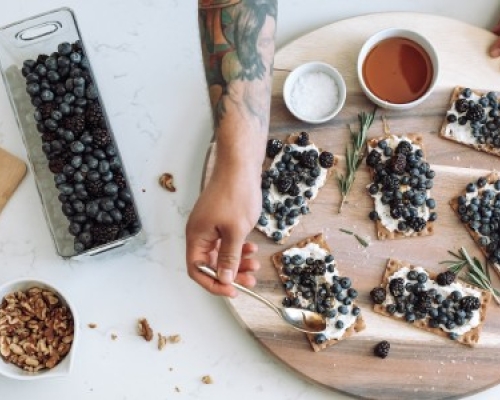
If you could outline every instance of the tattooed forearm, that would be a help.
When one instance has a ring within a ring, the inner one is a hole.
[[[269,122],[269,113],[272,71],[277,12],[277,0],[199,0],[199,22],[203,57],[211,104],[213,109],[215,127],[219,126],[228,113],[235,112],[244,120],[260,129],[266,130]]]

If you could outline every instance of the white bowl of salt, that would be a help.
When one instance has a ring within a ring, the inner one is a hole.
[[[336,116],[343,106],[346,98],[346,86],[344,80],[338,70],[326,63],[322,62],[308,62],[294,69],[287,77],[284,84],[283,93],[285,103],[290,112],[297,118],[305,122],[313,124],[318,124],[326,122]]]

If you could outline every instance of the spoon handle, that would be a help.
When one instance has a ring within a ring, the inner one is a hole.
[[[265,304],[272,309],[279,315],[281,316],[280,309],[270,301],[251,290],[235,282],[231,282],[232,286],[245,293],[260,301]],[[216,272],[212,268],[203,265],[199,265],[198,267],[200,271],[213,278],[218,279]]]

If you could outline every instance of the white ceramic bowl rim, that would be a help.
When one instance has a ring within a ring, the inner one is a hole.
[[[359,53],[357,63],[357,73],[359,82],[366,95],[375,103],[385,108],[397,110],[407,109],[415,106],[423,102],[432,92],[437,82],[439,71],[439,60],[436,52],[429,40],[420,34],[411,30],[400,28],[387,28],[372,35],[363,45]],[[412,102],[400,104],[388,102],[377,97],[367,86],[364,81],[362,68],[366,57],[373,47],[381,41],[392,37],[400,37],[412,40],[421,46],[426,51],[430,58],[433,66],[433,77],[428,89],[422,96]]]
[[[285,103],[289,111],[298,119],[308,123],[317,124],[323,123],[329,121],[337,115],[344,105],[346,97],[346,84],[340,72],[334,67],[326,62],[316,61],[311,61],[300,65],[291,71],[284,82],[283,95]],[[327,73],[336,83],[339,91],[337,104],[333,110],[322,118],[314,119],[307,118],[306,116],[302,115],[295,109],[291,103],[291,94],[295,83],[300,77],[307,73],[316,71]]]
[[[79,319],[75,308],[68,297],[57,288],[51,284],[38,278],[28,277],[17,279],[5,283],[0,286],[0,303],[5,295],[20,290],[25,290],[36,286],[48,289],[57,294],[60,299],[72,312],[74,324],[74,336],[70,351],[54,368],[42,370],[36,373],[32,373],[23,370],[15,365],[8,363],[0,358],[0,374],[13,379],[22,380],[36,380],[45,378],[60,377],[68,375],[71,371],[74,361],[74,357],[76,349],[79,326]]]

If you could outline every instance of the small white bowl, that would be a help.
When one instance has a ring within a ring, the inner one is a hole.
[[[294,69],[287,77],[284,84],[283,93],[285,103],[289,111],[297,118],[307,123],[316,124],[327,122],[337,115],[344,105],[346,97],[346,85],[344,80],[339,71],[327,63],[319,62],[308,62]],[[308,108],[314,108],[313,113],[306,114],[305,107],[305,102],[309,102]],[[334,84],[330,84],[330,81],[325,80],[322,74],[324,74],[331,79]],[[332,101],[331,107],[326,107],[331,99],[336,96],[336,101]],[[322,87],[316,87],[319,83],[323,83]],[[301,109],[300,102],[303,102]],[[324,98],[325,102],[321,102]],[[333,92],[336,89],[337,93]]]
[[[57,294],[63,305],[67,306],[70,310],[73,316],[74,326],[74,336],[70,351],[66,355],[54,368],[41,370],[37,372],[31,372],[25,371],[21,368],[13,364],[8,363],[0,357],[0,374],[13,379],[22,380],[36,380],[45,378],[60,377],[69,375],[73,365],[79,328],[79,322],[75,307],[71,303],[68,297],[62,294],[60,290],[45,282],[34,278],[23,278],[3,284],[0,288],[0,303],[6,295],[16,291],[25,291],[33,287],[39,287],[43,289],[47,289]]]
[[[420,104],[427,99],[433,90],[436,84],[439,72],[439,62],[437,54],[431,43],[424,37],[414,31],[397,28],[390,28],[378,32],[370,37],[363,45],[358,56],[357,65],[357,71],[358,79],[362,89],[368,98],[374,103],[383,108],[393,110],[406,110],[414,107]],[[429,56],[433,67],[433,74],[431,82],[427,90],[417,99],[411,102],[399,104],[389,102],[378,97],[368,88],[364,80],[363,73],[363,65],[367,56],[374,47],[383,40],[398,37],[411,40],[420,45]]]

